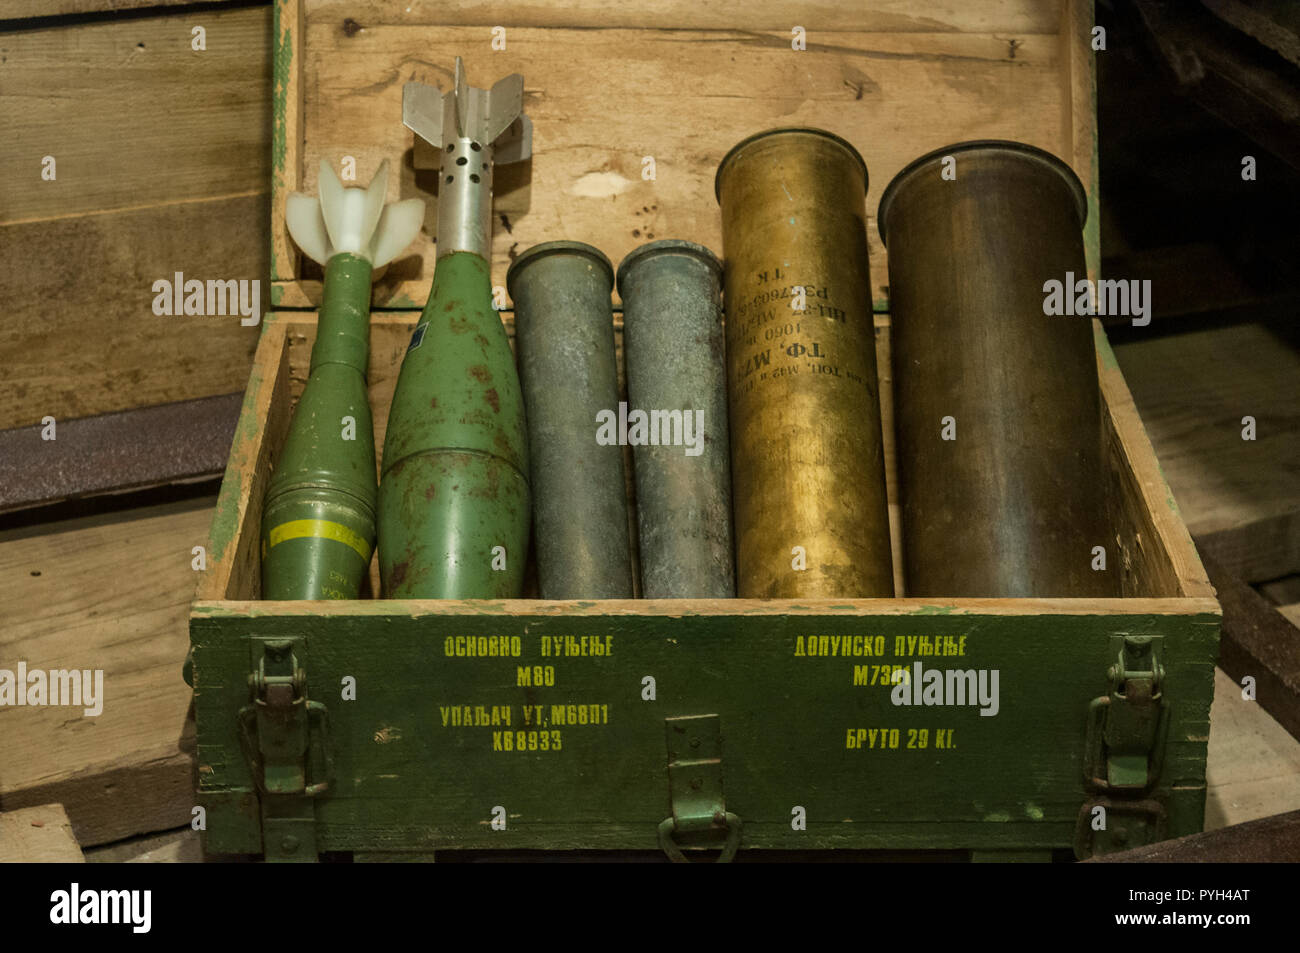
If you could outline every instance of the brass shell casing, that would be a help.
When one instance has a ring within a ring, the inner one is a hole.
[[[722,210],[730,436],[737,559],[737,596],[744,598],[819,598],[892,597],[894,592],[865,222],[866,166],[855,148],[824,130],[773,129],[742,141],[721,161],[715,187]]]
[[[985,140],[953,144],[920,157],[900,172],[883,192],[877,217],[881,238],[888,244],[899,493],[907,593],[919,597],[1119,597],[1119,571],[1095,571],[1093,546],[1110,546],[1101,408],[1092,316],[1045,314],[1045,281],[1088,276],[1082,231],[1087,214],[1085,189],[1069,166],[1055,156],[1023,143]],[[941,174],[946,161],[956,178]]]

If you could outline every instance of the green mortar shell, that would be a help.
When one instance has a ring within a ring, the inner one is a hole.
[[[633,446],[642,596],[646,598],[735,598],[735,586],[724,335],[721,310],[722,264],[708,248],[686,241],[664,240],[641,246],[626,257],[618,270],[618,287],[624,310],[624,343],[629,409],[681,411],[676,434],[682,443]],[[692,412],[692,456],[686,453],[684,420],[686,411]]]
[[[506,280],[515,308],[516,342],[528,416],[535,547],[540,596],[545,599],[599,599],[632,598],[633,590],[623,449],[616,443],[601,446],[596,439],[599,412],[619,413],[619,391],[611,299],[613,269],[607,258],[596,249],[577,242],[549,242],[531,248],[512,264]]]
[[[491,303],[490,269],[483,257],[470,253],[454,253],[438,260],[431,295],[411,340],[397,382],[386,433],[378,513],[380,571],[386,598],[514,598],[521,594],[529,528],[528,452],[521,392],[508,337]]]
[[[375,540],[376,470],[372,419],[367,397],[366,380],[371,264],[346,252],[331,259],[326,268],[323,298],[309,376],[267,491],[262,520],[262,598],[267,599],[356,599],[366,574]],[[344,417],[353,417],[356,426],[345,428]]]

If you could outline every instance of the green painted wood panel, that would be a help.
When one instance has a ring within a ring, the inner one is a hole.
[[[1070,846],[1085,793],[1082,770],[1089,702],[1107,692],[1116,634],[1158,635],[1171,721],[1163,772],[1155,794],[1169,813],[1168,837],[1201,830],[1205,757],[1219,621],[1214,614],[993,615],[930,607],[914,615],[777,614],[591,615],[582,603],[563,613],[503,614],[489,602],[475,615],[416,614],[410,603],[378,602],[356,616],[275,615],[199,605],[191,621],[202,802],[209,805],[209,851],[256,851],[258,818],[246,795],[254,790],[235,715],[247,702],[252,640],[299,638],[310,698],[329,707],[334,768],[331,791],[315,804],[321,850],[419,850],[454,848],[656,848],[658,823],[670,814],[664,718],[715,713],[721,718],[726,806],[744,820],[743,848],[1061,848]],[[926,668],[998,670],[998,713],[983,716],[976,706],[894,706],[887,667],[919,663]],[[493,830],[488,822],[498,804],[507,810],[507,830]],[[459,654],[471,644],[506,653],[482,658]],[[543,685],[520,686],[520,669],[538,670]],[[356,678],[356,700],[340,699],[345,676]],[[791,829],[796,806],[807,810],[807,830]],[[645,676],[655,679],[656,698],[643,700]],[[960,654],[921,654],[927,645]]]

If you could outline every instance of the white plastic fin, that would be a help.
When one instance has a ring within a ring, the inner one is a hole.
[[[369,239],[374,233],[385,203],[389,168],[388,159],[383,159],[365,192],[364,206],[360,234],[363,245],[369,244]]]
[[[299,193],[292,193],[287,197],[285,209],[286,225],[294,241],[307,256],[324,265],[337,254],[346,252],[368,260],[375,267],[385,264],[398,254],[412,241],[423,223],[425,206],[422,199],[410,199],[388,206],[384,205],[389,169],[387,159],[382,162],[367,188],[344,188],[327,160],[322,160],[319,183],[321,194],[319,199]]]
[[[330,244],[320,204],[316,197],[294,192],[286,198],[285,220],[288,230],[293,240],[307,257],[322,264],[328,262]]]
[[[372,242],[370,259],[373,266],[377,268],[388,263],[404,250],[417,235],[423,223],[425,212],[425,203],[422,199],[414,198],[397,202],[384,207]]]
[[[320,165],[319,184],[320,203],[326,227],[333,249],[338,250],[342,244],[344,229],[343,215],[344,205],[344,188],[328,161],[322,158]]]

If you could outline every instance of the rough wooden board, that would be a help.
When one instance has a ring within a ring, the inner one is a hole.
[[[270,8],[258,7],[205,11],[200,15],[176,15],[82,23],[67,27],[46,26],[0,36],[3,99],[0,108],[6,118],[6,147],[0,154],[0,222],[9,223],[250,192],[264,187],[270,175]],[[191,27],[201,25],[206,29],[206,51],[191,50]],[[55,156],[57,179],[42,181],[42,158]],[[255,232],[244,239],[259,246],[265,243]]]
[[[1114,350],[1187,526],[1196,538],[1214,537],[1211,548],[1225,567],[1247,581],[1267,580],[1300,571],[1300,409],[1300,351],[1262,324],[1237,324],[1123,341]],[[1256,440],[1242,440],[1243,416],[1256,417]]]
[[[1294,625],[1300,628],[1300,602],[1283,606],[1279,606],[1277,610]]]
[[[390,181],[390,198],[419,196],[429,201],[425,232],[376,286],[375,302],[392,307],[422,306],[434,264],[435,172],[415,172],[411,165],[412,134],[400,124],[402,84],[411,80],[446,86],[455,55],[463,56],[470,81],[481,85],[516,70],[525,76],[525,109],[534,122],[533,159],[497,170],[493,282],[500,284],[513,254],[543,240],[573,236],[597,245],[616,261],[649,239],[686,236],[720,250],[720,228],[712,181],[718,162],[736,142],[755,131],[780,125],[813,125],[839,131],[863,152],[871,174],[868,202],[873,298],[884,298],[888,275],[874,223],[875,204],[887,181],[909,161],[929,149],[962,139],[998,137],[1027,141],[1074,159],[1074,114],[1065,104],[1075,94],[1063,76],[1062,37],[1052,34],[844,32],[803,52],[792,52],[787,34],[734,31],[514,29],[507,52],[492,53],[481,28],[370,24],[350,35],[335,21],[308,18],[305,33],[304,144],[301,169],[285,169],[285,187],[313,192],[322,156],[338,165],[343,154],[356,157],[358,181],[367,180],[383,157],[403,156],[401,174]],[[279,288],[280,305],[309,305],[317,286]],[[655,156],[657,179],[642,180],[642,156]],[[284,230],[273,202],[273,236]]]
[[[55,803],[0,813],[0,863],[82,863],[84,858],[72,831],[70,823],[62,805]]]
[[[85,857],[86,863],[195,863],[204,861],[201,834],[189,827],[180,830],[136,838],[88,850]]]
[[[114,13],[144,8],[169,7],[182,7],[200,3],[211,3],[228,2],[228,0],[0,0],[0,19],[21,19],[101,13]]]
[[[158,206],[0,227],[0,248],[5,248],[6,267],[0,270],[0,300],[6,302],[5,320],[0,323],[0,351],[5,363],[4,383],[0,388],[0,430],[35,424],[47,415],[65,419],[244,390],[260,327],[242,325],[240,316],[160,316],[153,314],[153,282],[182,272],[186,278],[261,280],[261,311],[269,310],[268,253],[262,235],[269,209],[266,191],[247,195]]]
[[[629,4],[614,0],[531,0],[512,4],[506,17],[498,6],[477,0],[450,0],[441,3],[418,0],[395,5],[379,0],[306,0],[307,14],[314,22],[333,23],[341,29],[345,18],[351,18],[360,30],[375,22],[395,22],[411,25],[449,25],[490,27],[504,22],[509,27],[581,27],[585,26],[733,30],[742,25],[751,30],[789,30],[796,24],[804,27],[813,43],[816,33],[850,31],[1055,33],[1060,16],[1056,0],[937,0],[919,5],[915,0],[871,0],[849,4],[826,0],[765,0],[703,4],[693,0],[658,0]]]
[[[1255,702],[1243,701],[1242,688],[1220,669],[1216,669],[1214,698],[1210,718],[1210,734],[1206,770],[1207,778],[1206,831],[1294,809],[1300,802],[1300,744]]]
[[[0,707],[0,806],[6,809],[57,800],[65,805],[80,844],[91,845],[188,823],[192,804],[192,740],[186,722],[191,695],[180,674],[188,646],[186,618],[198,575],[191,568],[191,547],[205,542],[214,499],[207,497],[116,514],[107,514],[0,533],[0,656],[8,669],[25,660],[29,669],[103,669],[104,712],[95,718],[65,707]]]

